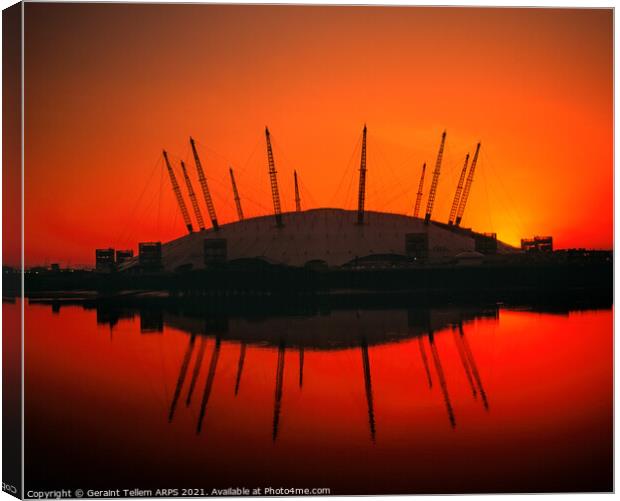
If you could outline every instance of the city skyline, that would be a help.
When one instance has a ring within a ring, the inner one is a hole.
[[[25,264],[93,264],[95,247],[137,248],[138,241],[175,239],[186,234],[161,157],[162,148],[168,150],[179,178],[181,158],[186,161],[195,189],[199,189],[188,138],[195,137],[221,223],[237,220],[227,169],[233,166],[247,218],[273,212],[263,132],[266,124],[272,133],[283,211],[294,211],[293,170],[299,175],[303,209],[326,207],[355,208],[361,129],[368,124],[368,156],[367,209],[412,215],[422,162],[427,162],[424,208],[442,130],[447,130],[446,150],[432,219],[446,223],[463,158],[482,142],[481,156],[462,226],[497,234],[499,239],[516,246],[521,238],[552,234],[556,248],[613,248],[613,143],[612,10],[194,5],[27,4],[24,11],[30,27],[25,36]]]

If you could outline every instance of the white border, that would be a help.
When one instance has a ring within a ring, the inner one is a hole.
[[[540,2],[514,0],[510,2],[498,0],[493,2],[474,0],[462,3],[457,0],[429,1],[413,2],[409,0],[367,0],[363,2],[351,0],[340,0],[336,1],[316,0],[309,2],[278,0],[263,1],[259,0],[231,0],[227,2],[210,0],[202,1],[195,0],[177,1],[172,0],[167,2],[157,1],[135,0],[124,2],[120,0],[109,0],[105,2],[90,2],[94,3],[173,3],[220,4],[224,3],[241,4],[265,4],[329,5],[426,6],[504,7],[567,8],[616,8],[616,1],[594,1],[590,2],[569,0],[560,0]],[[22,3],[22,33],[21,76],[22,80],[21,99],[21,117],[22,121],[21,138],[21,166],[22,170],[21,193],[21,215],[22,219],[21,236],[22,292],[21,305],[22,353],[22,494],[24,490],[24,355],[24,282],[23,269],[25,261],[24,202],[24,123],[25,119],[24,82],[24,7]],[[620,185],[615,173],[615,151],[618,143],[615,126],[615,118],[617,109],[616,94],[616,64],[619,46],[615,33],[615,11],[614,14],[614,209],[614,249],[618,225],[618,213],[615,201],[615,194]],[[539,496],[552,496],[556,499],[589,500],[592,494],[542,494]],[[513,499],[525,499],[527,495],[459,495],[466,498],[476,498],[497,499],[509,496]],[[618,423],[614,405],[614,477],[618,475],[617,447],[615,429]],[[372,496],[385,499],[396,500],[404,498],[431,499],[437,496]],[[0,0],[0,6],[3,10],[17,2],[9,0]],[[615,250],[614,252],[614,291],[619,282],[615,272]],[[85,3],[78,0],[64,0],[64,3]],[[614,401],[615,403],[616,376],[614,363]],[[2,181],[0,176],[0,207],[2,202]],[[15,499],[6,493],[2,493],[2,499]],[[619,353],[614,339],[614,357]],[[333,496],[328,499],[347,499],[347,497]],[[614,314],[614,333],[617,326],[617,319]],[[2,237],[0,232],[0,255],[1,251]],[[0,310],[0,323],[3,316]],[[0,42],[1,40],[1,22],[0,24]],[[0,458],[0,469],[3,464]]]

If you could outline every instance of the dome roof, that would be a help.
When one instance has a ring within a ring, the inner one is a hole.
[[[454,259],[457,255],[468,252],[475,253],[475,234],[470,230],[434,222],[426,225],[422,219],[404,215],[369,211],[365,213],[365,224],[356,225],[357,211],[327,208],[282,214],[283,227],[277,227],[273,215],[257,217],[221,225],[218,231],[211,229],[193,233],[163,244],[162,255],[164,269],[171,271],[183,266],[199,269],[204,267],[204,240],[209,239],[222,239],[226,241],[226,257],[227,261],[243,259],[260,259],[267,262],[292,266],[303,266],[309,263],[321,261],[332,267],[345,265],[369,256],[385,255],[396,256],[407,256],[406,238],[421,239],[428,252],[428,260]],[[514,249],[498,241],[498,252],[509,252]]]

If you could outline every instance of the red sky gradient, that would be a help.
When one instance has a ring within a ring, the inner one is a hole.
[[[502,240],[516,245],[522,236],[553,235],[556,247],[613,247],[613,137],[612,10],[445,8],[63,4],[26,4],[25,9],[25,144],[26,264],[93,264],[95,246],[136,247],[139,240],[169,240],[185,233],[161,158],[161,148],[167,148],[177,167],[179,158],[190,159],[189,135],[196,138],[221,223],[237,219],[226,169],[233,165],[247,218],[272,211],[263,129],[270,126],[284,211],[294,209],[292,170],[299,171],[303,207],[355,207],[362,123],[369,124],[367,209],[412,214],[421,163],[429,163],[424,204],[442,130],[447,129],[447,143],[433,219],[446,222],[463,158],[481,140],[482,152],[463,225],[481,231],[495,231]],[[188,162],[199,195],[193,161]]]

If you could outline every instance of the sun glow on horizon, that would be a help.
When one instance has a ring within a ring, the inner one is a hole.
[[[497,233],[499,239],[517,247],[524,236],[553,235],[555,247],[613,248],[613,116],[612,11],[608,9],[509,9],[191,5],[26,4],[25,64],[25,151],[26,263],[93,263],[95,247],[137,248],[138,241],[173,239],[186,233],[161,156],[162,147],[168,151],[191,216],[195,220],[178,162],[184,159],[208,228],[208,218],[188,140],[194,136],[221,224],[237,219],[228,170],[233,167],[246,218],[273,213],[264,139],[265,124],[271,132],[283,210],[294,210],[293,170],[298,172],[302,208],[356,207],[362,124],[368,123],[367,209],[412,215],[422,163],[427,164],[422,213],[424,211],[442,130],[448,130],[433,219],[446,223],[464,158],[481,141],[481,153],[462,225],[476,231]]]

